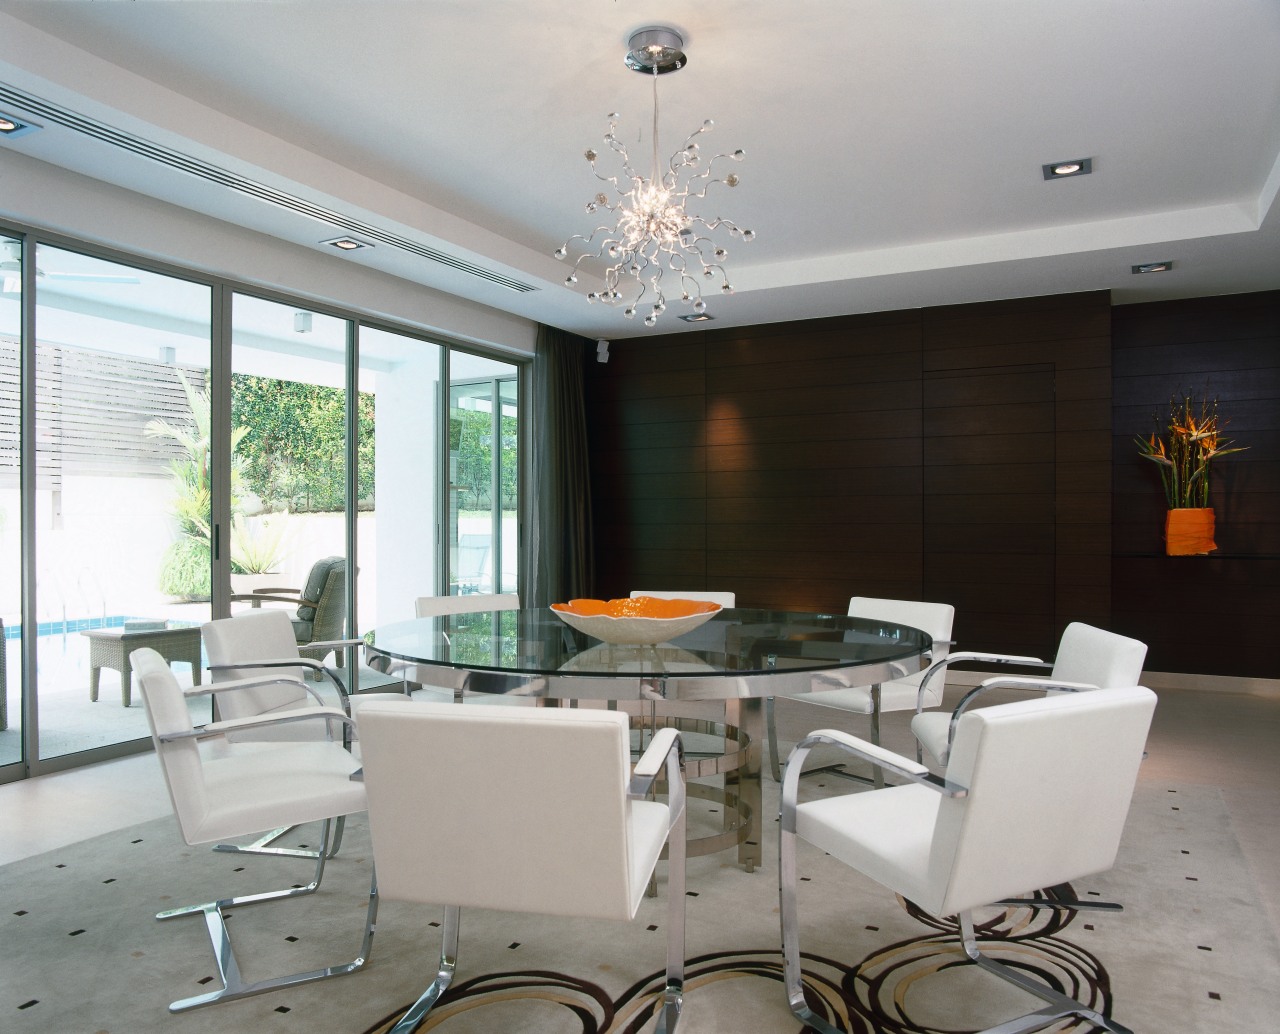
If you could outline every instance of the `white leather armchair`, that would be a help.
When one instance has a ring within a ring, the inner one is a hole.
[[[445,906],[438,976],[392,1030],[396,1034],[414,1031],[454,977],[462,907],[626,920],[634,918],[665,843],[668,847],[666,984],[656,1031],[675,1032],[682,1002],[684,942],[685,795],[678,733],[662,730],[631,772],[628,723],[625,714],[601,709],[499,708],[460,703],[378,702],[357,714],[379,892],[389,899]],[[664,776],[669,797],[665,803],[647,798],[651,785]]]
[[[1133,1034],[1127,1027],[979,951],[970,910],[1007,897],[1101,872],[1114,865],[1156,699],[1149,689],[1134,687],[1037,698],[968,711],[960,718],[945,778],[931,774],[924,765],[838,731],[821,730],[804,739],[789,756],[781,792],[779,878],[785,990],[794,1015],[820,1034],[836,1034],[836,1030],[806,1005],[802,980],[797,903],[797,840],[804,840],[937,917],[958,916],[964,951],[970,961],[1046,1002],[1039,1012],[989,1028],[988,1034],[1036,1030],[1072,1015],[1117,1034]],[[834,746],[900,775],[907,784],[801,803],[797,799],[802,766],[809,751],[819,744]]]
[[[838,670],[813,676],[810,692],[799,698],[799,702],[840,709],[870,716],[870,738],[873,743],[880,744],[880,716],[884,711],[920,709],[941,705],[944,679],[938,678],[922,691],[926,669],[922,666],[913,671],[899,664],[896,677],[880,684],[856,685]],[[882,621],[887,626],[905,626],[919,629],[931,636],[933,647],[928,660],[939,661],[947,656],[953,643],[954,606],[947,604],[861,597],[850,597],[848,616]],[[767,716],[767,731],[773,778],[780,782],[780,764],[774,709],[771,698]],[[862,777],[845,772],[838,764],[820,769],[862,781]],[[884,785],[879,768],[875,770],[875,785]]]
[[[910,727],[920,747],[943,765],[947,765],[957,724],[963,714],[980,695],[995,689],[1007,689],[1040,692],[1065,692],[1134,686],[1140,683],[1147,647],[1143,642],[1075,621],[1064,630],[1049,677],[1019,676],[998,676],[986,680],[965,695],[952,712],[924,711],[934,680],[940,678],[947,664],[964,661],[1046,667],[1038,658],[993,654],[964,653],[954,654],[932,665],[925,674],[920,690],[920,698]]]
[[[183,691],[165,661],[152,649],[132,652],[131,663],[138,679],[154,744],[183,839],[189,846],[252,834],[275,827],[323,821],[313,878],[306,885],[171,909],[157,914],[160,921],[188,915],[203,915],[223,987],[217,990],[172,1002],[170,1012],[178,1012],[219,1001],[230,1000],[358,971],[368,958],[377,910],[376,886],[371,891],[362,945],[356,959],[318,970],[249,982],[243,979],[226,926],[226,910],[239,906],[311,894],[319,888],[329,851],[332,820],[367,808],[363,784],[350,780],[359,764],[339,741],[328,737],[330,727],[350,723],[348,716],[338,708],[314,707],[278,712],[267,718],[252,716],[194,726]],[[270,729],[290,725],[307,725],[316,729],[316,739],[268,744],[223,743],[217,758],[203,754],[198,743],[248,729]],[[252,691],[252,679],[224,684],[229,692]],[[218,693],[219,686],[209,686],[194,692]]]
[[[209,621],[201,627],[220,718],[243,721],[226,733],[229,740],[312,740],[328,737],[323,722],[250,723],[246,720],[268,718],[302,709],[335,707],[349,717],[354,703],[358,706],[372,699],[403,698],[403,693],[369,693],[352,696],[333,670],[314,658],[302,657],[293,632],[293,625],[286,612],[278,609],[254,609],[223,619]],[[237,853],[313,856],[312,851],[270,846],[290,828],[284,827],[270,831],[250,844],[218,844],[214,850]],[[343,824],[339,818],[330,852],[335,854],[341,842]],[[351,747],[351,723],[346,723],[341,729],[344,745]],[[337,648],[361,642],[352,640],[325,645]],[[313,687],[304,675],[324,682]]]
[[[493,611],[501,612],[519,610],[521,605],[519,595],[515,593],[489,594],[470,593],[459,595],[417,597],[415,601],[415,614],[417,618],[440,617],[472,612]],[[388,672],[406,677],[408,690],[413,699],[431,701],[463,700],[461,682],[449,682],[449,671],[424,665],[406,665],[401,669]],[[527,704],[531,699],[517,696],[473,694],[469,699],[473,702],[512,704]]]

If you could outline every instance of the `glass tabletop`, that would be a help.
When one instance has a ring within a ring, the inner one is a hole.
[[[413,620],[380,627],[365,637],[368,655],[469,671],[533,677],[643,678],[767,679],[775,675],[867,666],[881,669],[895,661],[910,667],[932,644],[929,636],[921,630],[880,620],[836,615],[727,607],[695,630],[655,646],[610,645],[568,626],[549,607],[511,611],[481,611]]]

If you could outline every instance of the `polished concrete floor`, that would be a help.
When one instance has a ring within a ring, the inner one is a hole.
[[[1280,788],[1280,694],[1161,689],[1141,779],[1159,782],[1173,780],[1218,788],[1255,881],[1259,902],[1280,934]],[[155,758],[147,754],[0,786],[0,865],[169,813],[170,806]],[[836,726],[865,736],[865,718],[836,716],[831,710],[787,700],[779,702],[779,735],[787,742],[814,728]],[[904,713],[884,716],[883,740],[887,747],[905,752],[912,750]]]

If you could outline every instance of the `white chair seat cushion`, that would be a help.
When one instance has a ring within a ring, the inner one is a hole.
[[[633,899],[630,904],[633,919],[644,897],[650,876],[654,870],[665,844],[670,820],[668,805],[659,802],[633,799],[630,803],[631,847],[630,865]]]
[[[805,802],[796,807],[796,832],[801,838],[894,891],[927,908],[930,848],[940,797],[939,793],[916,784]]]
[[[183,832],[189,844],[198,844],[270,829],[364,811],[367,805],[364,784],[349,779],[360,763],[337,743],[317,742],[312,743],[276,743],[269,750],[252,745],[240,749],[230,748],[224,757],[205,760],[203,768],[207,810],[193,828]],[[272,789],[268,798],[260,791],[266,785]]]
[[[911,722],[911,731],[925,751],[937,761],[941,762],[946,758],[951,712],[935,712],[922,712],[914,716]]]
[[[819,705],[839,708],[857,713],[872,714],[872,689],[870,685],[855,686],[846,684],[836,671],[815,675],[811,681],[812,690],[800,699]],[[881,711],[915,710],[917,704],[919,687],[925,673],[921,671],[906,677],[881,683]],[[935,707],[941,703],[940,687],[944,683],[941,678],[935,677],[926,696],[926,706]]]

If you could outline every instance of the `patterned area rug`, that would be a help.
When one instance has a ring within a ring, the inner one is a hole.
[[[182,845],[172,820],[163,819],[0,868],[0,1029],[44,1034],[319,1030],[360,1034],[384,1033],[434,976],[439,945],[437,910],[385,901],[369,966],[355,975],[170,1016],[166,1004],[217,985],[202,923],[197,917],[156,922],[154,912],[222,893],[250,893],[305,880],[308,863],[218,854]],[[1280,956],[1269,926],[1252,905],[1250,878],[1215,789],[1142,785],[1139,789],[1117,868],[1074,888],[1083,896],[1123,902],[1123,913],[1002,908],[979,915],[985,951],[1034,973],[1139,1031],[1271,1030]],[[800,853],[802,943],[811,1004],[837,1028],[855,1034],[948,1034],[976,1030],[1029,1010],[1035,1000],[963,962],[950,922],[933,920],[805,844]],[[529,1034],[635,1034],[648,1030],[664,964],[666,904],[661,891],[631,924],[566,920],[472,910],[463,913],[457,982],[421,1029],[447,1034],[516,1030]],[[776,835],[767,822],[765,868],[748,875],[723,855],[689,860],[686,1034],[801,1031],[782,994],[776,892]],[[237,910],[229,924],[249,980],[346,961],[358,948],[370,868],[367,830],[356,820],[318,895]],[[809,778],[806,794],[848,791]],[[1083,1034],[1090,1024],[1054,1027]]]

